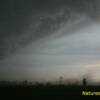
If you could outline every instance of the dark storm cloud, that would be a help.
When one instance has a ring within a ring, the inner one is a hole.
[[[0,80],[3,79],[13,80],[18,79],[18,80],[23,79],[39,80],[46,79],[56,79],[60,76],[68,77],[71,78],[74,76],[80,76],[80,78],[83,74],[87,73],[88,69],[91,70],[89,69],[91,68],[87,66],[93,64],[94,69],[97,62],[99,62],[100,57],[99,56],[100,47],[99,49],[100,39],[100,33],[99,35],[100,30],[99,26],[100,26],[98,22],[99,22],[99,5],[100,0],[6,0],[6,2],[4,1],[0,3],[0,57],[3,60],[0,60]],[[16,53],[12,55],[11,56],[12,53]],[[10,55],[8,58],[6,56]]]
[[[98,9],[98,5],[99,0],[6,0],[6,2],[2,0],[0,2],[0,58],[2,58],[16,51],[16,49],[20,48],[26,45],[26,44],[39,39],[45,36],[47,36],[51,34],[60,27],[61,24],[68,21],[72,15],[72,13],[78,12],[79,13],[85,13],[95,18],[94,14],[95,15],[97,15]]]

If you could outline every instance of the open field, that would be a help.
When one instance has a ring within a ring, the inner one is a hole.
[[[88,97],[97,97],[94,95],[95,96],[90,96],[82,95],[82,91],[83,91],[99,92],[100,90],[100,86],[83,86],[67,85],[4,85],[0,86],[0,91],[1,97],[6,98],[4,97],[9,98],[15,97],[18,98],[45,98],[58,97],[62,98],[64,97],[69,98],[73,98]],[[100,96],[99,94],[98,96]]]

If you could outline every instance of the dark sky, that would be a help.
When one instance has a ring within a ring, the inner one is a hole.
[[[52,79],[58,75],[58,76],[64,74],[64,76],[66,75],[63,69],[66,66],[70,66],[72,67],[66,67],[71,70],[68,70],[72,72],[74,71],[72,66],[73,66],[76,61],[77,64],[75,66],[82,64],[82,66],[85,64],[90,64],[93,60],[95,64],[96,62],[96,58],[98,63],[99,57],[96,56],[100,53],[99,52],[98,45],[97,45],[96,50],[94,44],[98,44],[99,44],[99,37],[97,42],[96,39],[99,35],[98,32],[93,34],[91,35],[87,33],[87,34],[83,35],[84,33],[82,32],[88,32],[90,28],[91,29],[98,30],[99,28],[99,24],[97,24],[99,21],[99,14],[100,10],[99,6],[100,2],[99,0],[5,0],[7,1],[1,0],[0,3],[0,67],[1,79],[24,79],[32,79],[32,73],[35,73],[33,79],[44,79],[39,76],[43,75],[43,76],[47,75],[47,76]],[[87,60],[89,58],[90,60],[86,62],[85,58],[82,56],[88,54]],[[48,70],[54,70],[52,75],[48,75]],[[85,39],[88,42],[84,43]],[[57,68],[58,65],[58,71],[55,71]],[[20,78],[19,78],[18,71],[20,74]],[[14,74],[15,73],[14,77],[10,77]],[[80,58],[83,61],[79,61]],[[45,69],[45,73],[44,75],[43,73]],[[82,43],[84,45],[81,47]],[[75,62],[75,58],[75,57],[77,58]],[[33,72],[32,71],[31,68],[33,68]],[[39,74],[38,75],[39,72],[43,74]],[[87,38],[87,37],[91,37],[92,38]],[[92,55],[92,59],[91,57],[90,55]],[[42,66],[41,68],[38,66]],[[11,75],[7,74],[11,73]],[[55,75],[53,74],[58,73]],[[94,53],[97,52],[97,54]],[[92,52],[91,50],[92,47]],[[57,55],[55,56],[52,55]],[[63,67],[60,66],[62,65]],[[73,73],[72,76],[74,75]]]
[[[67,16],[70,16],[70,13],[75,11],[80,12],[91,13],[91,9],[95,8],[94,4],[94,0],[83,0],[85,1],[79,0],[75,0],[77,1],[71,0],[27,0],[6,0],[6,2],[1,0],[0,3],[0,40],[1,41],[0,44],[1,49],[0,50],[0,57],[1,59],[6,56],[13,52],[18,48],[23,46],[24,45],[25,45],[32,40],[32,41],[38,39],[36,38],[44,36],[47,34],[45,31],[49,31],[52,24],[57,24],[57,19],[53,21],[50,17],[48,17],[49,16],[51,16],[58,12],[59,12],[60,9],[66,8],[67,10],[66,9]],[[43,17],[46,17],[46,18],[43,19],[41,20],[39,19]],[[25,33],[27,34],[28,31],[28,37],[26,36],[25,38]],[[48,26],[44,26],[48,23],[50,24]],[[58,20],[63,19],[63,16],[62,18],[58,18]],[[52,20],[50,23],[45,20],[51,21],[49,20]],[[98,0],[95,0],[95,4],[97,2]],[[43,32],[39,32],[39,30],[40,28],[40,31],[44,31]],[[32,29],[30,31],[30,27],[34,29]],[[92,12],[95,15],[93,12],[93,9]],[[47,20],[47,17],[49,18]],[[38,26],[35,25],[39,24],[38,25]],[[48,33],[48,34],[52,34],[50,33]],[[48,29],[45,28],[47,27]],[[37,29],[38,27],[38,31]],[[70,9],[72,10],[69,10]],[[40,24],[42,25],[39,25]],[[31,38],[33,39],[30,39]]]

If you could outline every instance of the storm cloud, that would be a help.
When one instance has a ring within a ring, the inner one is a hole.
[[[89,68],[87,68],[87,65],[91,64],[95,65],[95,63],[99,62],[100,56],[99,57],[100,51],[99,43],[100,44],[99,36],[100,38],[99,31],[100,33],[99,16],[99,4],[100,4],[99,0],[83,0],[85,1],[79,0],[56,0],[52,1],[48,0],[41,0],[43,1],[37,0],[28,0],[30,1],[24,0],[7,0],[7,2],[4,2],[0,3],[1,8],[0,19],[0,72],[1,74],[0,79],[3,80],[3,79],[8,80],[25,80],[23,79],[39,81],[40,80],[54,80],[58,78],[59,76],[63,76],[66,78],[78,77],[80,74],[81,78],[83,75],[88,73]]]

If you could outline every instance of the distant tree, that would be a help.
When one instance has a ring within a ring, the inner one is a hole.
[[[26,79],[23,83],[23,85],[28,85],[28,81]]]
[[[49,81],[48,83],[47,81],[46,86],[51,86],[52,85]]]
[[[62,84],[63,82],[63,77],[61,75],[59,78],[59,84]]]
[[[36,82],[35,85],[36,86],[40,87],[43,86],[44,86],[44,84],[40,82]]]
[[[86,86],[87,84],[87,79],[85,78],[83,78],[82,82],[83,80],[83,86]]]

